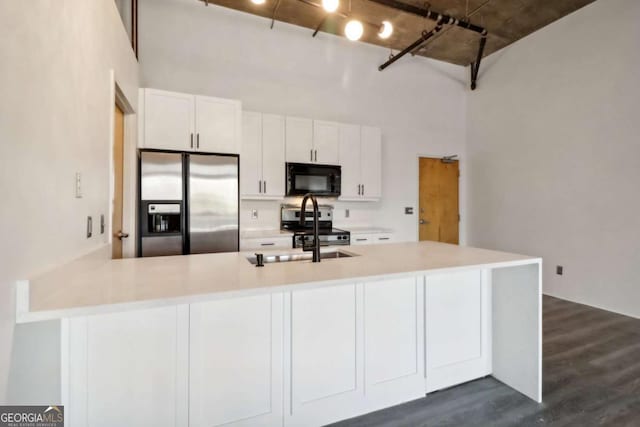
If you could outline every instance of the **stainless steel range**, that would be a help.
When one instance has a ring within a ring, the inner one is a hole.
[[[305,213],[305,219],[304,224],[300,224],[300,220],[301,210],[299,206],[289,205],[281,205],[281,229],[294,232],[293,241],[293,248],[302,248],[305,241],[307,246],[312,244],[313,240],[313,235],[312,231],[313,225],[313,212],[308,209]],[[335,246],[350,245],[350,233],[344,230],[333,228],[333,207],[328,205],[321,205],[319,208],[319,238],[321,246]]]

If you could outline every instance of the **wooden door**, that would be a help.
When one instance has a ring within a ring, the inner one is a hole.
[[[116,104],[114,115],[114,131],[113,154],[114,176],[114,192],[112,222],[112,258],[117,259],[122,258],[123,251],[123,247],[121,238],[122,234],[123,219],[123,186],[124,140],[124,113]]]
[[[419,241],[426,240],[457,244],[459,243],[459,196],[458,192],[459,178],[459,161],[452,161],[446,162],[441,159],[427,158],[419,158]]]

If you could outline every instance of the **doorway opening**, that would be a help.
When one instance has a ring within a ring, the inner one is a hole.
[[[434,241],[455,244],[459,244],[459,224],[460,220],[459,209],[459,161],[451,157],[439,158],[419,157],[419,199],[418,232],[420,241]]]

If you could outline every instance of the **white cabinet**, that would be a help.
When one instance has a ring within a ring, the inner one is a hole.
[[[195,131],[194,104],[194,95],[150,89],[140,89],[140,101],[143,113],[140,123],[143,130],[139,143],[142,148],[150,148],[170,150],[188,150],[192,142]]]
[[[312,163],[336,165],[339,164],[339,126],[337,123],[293,117],[286,117],[286,161],[298,163]]]
[[[285,189],[285,120],[283,116],[250,112],[243,112],[243,122],[241,158],[241,196],[245,199],[271,199],[284,197]]]
[[[353,125],[340,125],[339,163],[342,167],[342,188],[340,200],[378,200],[381,196],[381,133],[379,128]]]
[[[195,147],[196,151],[215,153],[223,153],[236,154],[240,152],[239,147],[241,139],[241,102],[234,100],[200,96],[195,96],[195,130],[196,136]]]
[[[309,163],[313,162],[313,121],[309,119],[293,117],[286,117],[286,161],[297,163]]]
[[[393,233],[354,233],[352,232],[350,237],[351,241],[351,245],[379,244],[388,243],[392,243],[395,239]]]
[[[283,336],[282,332],[283,294],[277,294],[265,295],[192,304],[190,314],[189,425],[193,427],[232,426],[282,426],[283,409]]]
[[[314,163],[322,164],[335,165],[339,165],[339,135],[340,131],[339,124],[331,122],[315,120],[314,122],[313,135]]]
[[[363,126],[361,129],[361,182],[362,186],[361,191],[361,196],[365,199],[379,199],[382,194],[382,149],[381,130],[375,127]]]
[[[491,373],[490,326],[491,298],[486,273],[482,269],[426,276],[426,308],[426,391],[429,392],[462,383]]]
[[[364,329],[366,405],[369,411],[419,398],[424,396],[424,340],[423,281],[422,276],[369,282],[364,285]]]
[[[69,393],[64,402],[68,412],[67,426],[76,427],[109,427],[113,426],[134,427],[177,426],[186,427],[188,423],[187,405],[188,363],[184,350],[188,344],[188,306],[183,306],[161,308],[76,318],[65,321],[69,340],[68,353],[64,352],[68,374]]]
[[[244,251],[271,250],[276,249],[286,249],[291,250],[293,247],[293,239],[292,235],[281,236],[254,238],[240,238],[240,250]]]
[[[194,151],[216,153],[227,153],[238,154],[241,135],[241,103],[236,100],[209,97],[151,89],[141,89],[140,94],[141,128],[139,142],[140,148],[148,148],[181,151]]]
[[[361,307],[359,288],[356,284],[292,292],[290,298],[290,309],[285,311],[291,317],[284,322],[290,329],[290,342],[285,342],[290,348],[289,372],[286,372],[285,384],[290,386],[290,406],[284,425],[299,426],[313,426],[322,425],[353,416],[361,411],[363,402],[363,373],[362,328],[359,318]]]

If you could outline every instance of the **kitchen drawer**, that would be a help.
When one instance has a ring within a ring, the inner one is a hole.
[[[240,250],[243,251],[268,250],[277,249],[292,249],[293,243],[292,236],[277,236],[279,237],[266,238],[268,237],[263,238],[241,239],[240,242]]]
[[[351,245],[376,244],[380,244],[393,242],[394,238],[392,233],[377,233],[361,234],[351,233]]]

